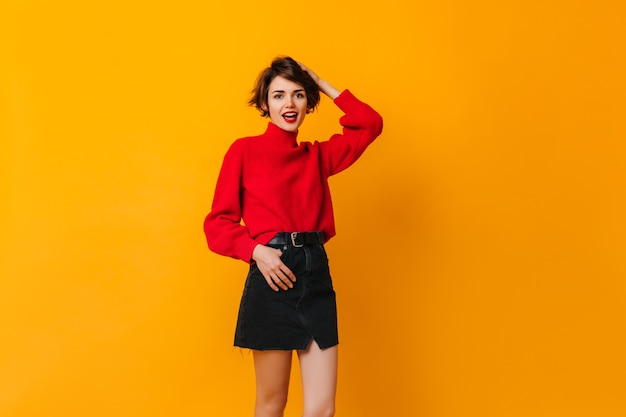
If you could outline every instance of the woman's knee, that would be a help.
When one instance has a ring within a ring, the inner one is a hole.
[[[277,391],[271,392],[257,392],[256,403],[256,408],[261,411],[268,415],[279,415],[285,409],[287,402],[288,396],[287,392]]]
[[[335,413],[335,409],[334,404],[321,404],[315,407],[307,409],[305,408],[304,412],[303,417],[333,417]]]

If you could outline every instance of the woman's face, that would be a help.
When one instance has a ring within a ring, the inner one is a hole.
[[[304,120],[307,108],[307,100],[306,93],[303,87],[280,76],[276,76],[269,85],[267,103],[270,119],[277,126],[286,131],[293,132],[297,130]]]

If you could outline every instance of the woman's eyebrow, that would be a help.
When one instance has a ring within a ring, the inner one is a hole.
[[[272,93],[285,93],[285,91],[283,90],[273,90]],[[306,90],[302,89],[297,89],[292,91],[295,93],[296,92],[302,92]]]

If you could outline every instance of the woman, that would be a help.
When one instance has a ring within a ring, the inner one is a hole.
[[[204,228],[209,248],[217,253],[239,259],[251,264],[242,296],[235,335],[235,346],[252,349],[256,376],[256,394],[255,417],[282,417],[286,404],[293,349],[297,351],[301,369],[304,398],[304,417],[334,416],[337,369],[337,325],[335,296],[323,244],[335,235],[333,212],[327,178],[352,165],[382,130],[382,118],[372,108],[356,99],[348,90],[341,92],[303,65],[288,57],[278,57],[259,75],[250,103],[260,111],[262,116],[271,118],[263,135],[243,138],[234,142],[226,153],[216,187],[211,211],[205,219]],[[344,131],[323,142],[297,142],[298,129],[307,115],[316,108],[322,91],[346,114],[339,119]]]

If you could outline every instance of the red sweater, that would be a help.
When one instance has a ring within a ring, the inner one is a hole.
[[[297,143],[297,132],[286,132],[270,122],[265,133],[258,136],[242,138],[234,142],[226,153],[216,186],[212,209],[205,219],[204,228],[209,248],[216,253],[251,262],[252,253],[257,244],[265,244],[278,232],[324,231],[327,240],[336,235],[331,198],[327,178],[347,168],[357,160],[367,147],[382,132],[382,118],[377,112],[345,90],[333,101],[346,114],[339,119],[344,133],[334,135],[327,141]]]

